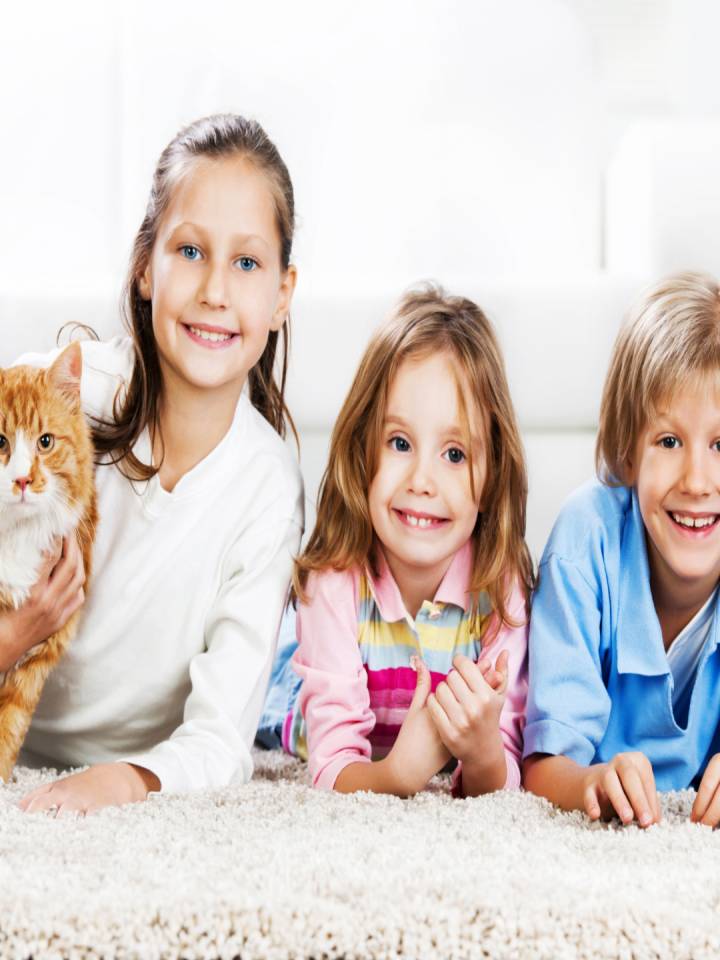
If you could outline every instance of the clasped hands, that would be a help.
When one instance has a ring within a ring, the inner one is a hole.
[[[413,657],[413,665],[417,672],[417,686],[410,706],[397,738],[386,760],[398,785],[398,794],[410,795],[422,790],[433,776],[453,757],[463,764],[463,774],[472,772],[483,782],[483,775],[488,772],[488,760],[497,767],[498,758],[502,764],[502,782],[505,778],[505,761],[499,729],[499,719],[505,699],[508,676],[508,653],[503,650],[494,665],[488,658],[482,658],[476,663],[466,656],[456,656],[453,661],[453,668],[432,694],[430,672],[421,658]]]

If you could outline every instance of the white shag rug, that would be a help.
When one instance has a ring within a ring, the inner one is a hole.
[[[512,793],[459,801],[448,797],[446,780],[436,780],[428,791],[409,801],[372,795],[340,796],[309,789],[305,766],[277,752],[256,752],[256,778],[248,785],[193,796],[163,797],[78,820],[21,814],[16,799],[50,773],[19,769],[13,782],[0,790],[0,957],[20,958],[340,958],[623,958],[715,958],[720,953],[720,833],[688,823],[693,793],[663,794],[664,823],[648,830],[590,823],[580,814],[563,814],[530,794]]]

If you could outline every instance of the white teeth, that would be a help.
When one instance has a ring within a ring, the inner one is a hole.
[[[404,515],[406,520],[409,525],[416,526],[422,528],[426,528],[432,525],[433,521],[432,518],[419,517],[406,513]]]
[[[689,528],[702,528],[713,524],[717,518],[716,516],[710,516],[699,518],[694,518],[680,514],[672,513],[673,520],[678,523]]]
[[[233,334],[226,334],[204,330],[191,326],[190,325],[190,330],[198,337],[205,340],[216,342],[229,340]]]

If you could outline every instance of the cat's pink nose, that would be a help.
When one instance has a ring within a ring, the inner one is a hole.
[[[26,488],[31,482],[31,478],[26,476],[15,479],[14,483],[17,484],[20,489],[21,493],[25,494],[24,493]]]

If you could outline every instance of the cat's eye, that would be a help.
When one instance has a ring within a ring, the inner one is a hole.
[[[8,448],[8,443],[7,439],[4,435],[0,435],[0,451],[6,451]]]
[[[55,439],[53,435],[49,433],[41,435],[37,443],[38,449],[42,452],[49,452],[54,447]]]

